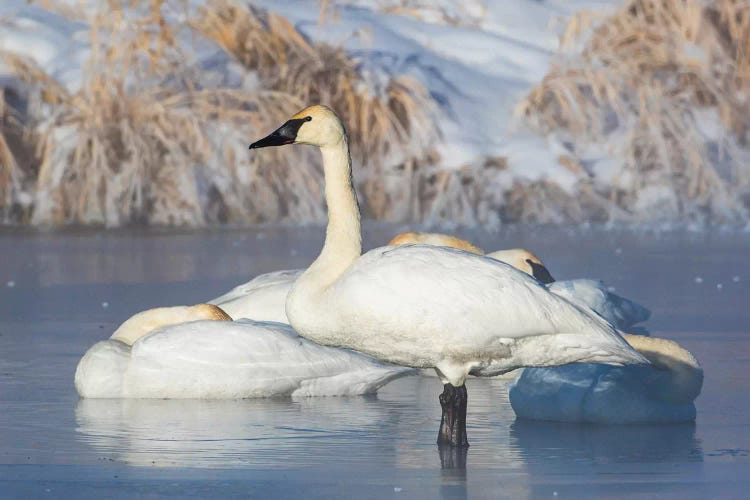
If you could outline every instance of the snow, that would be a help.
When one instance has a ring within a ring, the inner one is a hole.
[[[88,28],[85,24],[73,21],[36,6],[28,4],[25,0],[4,0],[0,5],[0,49],[29,57],[51,76],[60,82],[70,91],[75,91],[81,83],[81,69],[88,57],[88,49],[85,44],[85,33]],[[13,78],[0,61],[0,82]]]
[[[588,144],[552,134],[544,136],[530,130],[515,114],[519,101],[545,77],[559,48],[559,35],[565,23],[573,14],[587,10],[603,14],[611,12],[622,2],[615,0],[557,0],[449,1],[341,0],[334,2],[314,2],[307,0],[259,0],[253,3],[286,17],[299,31],[314,40],[344,46],[348,53],[356,57],[368,86],[375,92],[389,74],[411,74],[424,84],[441,108],[440,125],[442,135],[437,144],[440,169],[459,169],[482,164],[485,158],[502,157],[508,162],[503,172],[493,172],[486,197],[499,197],[517,181],[547,181],[574,196],[582,181],[592,181],[601,194],[618,187],[628,191],[638,184],[636,168],[623,168],[629,143],[626,134],[611,134],[606,144]],[[79,88],[89,53],[88,26],[20,0],[4,0],[0,6],[0,49],[28,56],[72,93]],[[193,57],[204,70],[203,80],[239,88],[257,88],[258,79],[206,43],[192,41]],[[693,109],[694,117],[722,175],[730,176],[731,160],[750,155],[728,137],[715,109]],[[666,182],[640,189],[631,208],[638,214],[659,214],[655,223],[666,223],[680,216],[681,202],[672,185]],[[61,0],[57,3],[91,12],[97,2]],[[0,84],[21,85],[0,62]],[[43,214],[51,210],[45,192],[36,198],[35,211]],[[699,46],[685,46],[685,56],[698,61],[706,59]],[[568,156],[580,158],[580,170],[563,167],[561,158]],[[238,168],[238,179],[245,184],[252,174],[250,169]],[[166,7],[169,18],[178,20],[184,12]],[[487,224],[498,218],[497,212],[477,217]],[[202,5],[207,0],[189,0],[192,9]],[[219,136],[231,132],[219,125],[214,132]],[[320,23],[322,3],[326,6],[324,21]],[[217,183],[227,182],[213,171]],[[712,209],[720,213],[726,207],[718,206]],[[63,170],[52,167],[53,176]],[[62,157],[50,163],[61,164]],[[491,209],[497,211],[497,199]]]
[[[288,0],[276,1],[261,0],[255,3],[285,16],[302,32],[313,39],[338,44],[343,43],[349,52],[359,55],[366,63],[386,72],[410,72],[417,76],[443,105],[446,118],[442,124],[443,136],[439,149],[444,167],[458,168],[484,156],[507,156],[511,176],[529,180],[551,179],[570,192],[578,177],[558,164],[560,145],[518,128],[512,114],[517,102],[532,86],[543,78],[558,44],[555,26],[575,12],[589,8],[602,9],[616,2],[513,0],[487,3],[485,10],[475,1],[463,9],[476,15],[478,25],[453,25],[425,20],[406,15],[388,14],[372,9],[372,2],[340,2],[334,5],[335,14],[319,25],[320,5],[316,2]],[[5,0],[0,8],[4,28],[0,32],[0,49],[29,56],[72,92],[78,88],[88,52],[85,40],[87,26],[19,0]],[[241,73],[233,70],[229,64],[225,80],[244,87],[253,83],[241,80]],[[6,80],[11,76],[0,67],[0,78]]]

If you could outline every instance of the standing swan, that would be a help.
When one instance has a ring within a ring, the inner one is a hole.
[[[418,245],[379,248],[361,255],[360,213],[352,181],[351,160],[346,133],[340,119],[326,106],[314,105],[298,113],[270,135],[250,145],[250,149],[299,143],[319,146],[323,159],[328,220],[324,246],[316,261],[298,278],[287,299],[286,312],[292,326],[303,336],[321,344],[355,349],[389,362],[419,368],[434,368],[445,385],[440,400],[443,412],[437,443],[468,447],[466,432],[467,393],[464,382],[469,374],[492,376],[525,366],[547,366],[578,362],[594,362],[614,364],[648,363],[644,357],[632,349],[605,320],[584,311],[549,292],[537,280],[500,261],[449,248]]]

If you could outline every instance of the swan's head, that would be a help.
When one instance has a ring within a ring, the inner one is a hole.
[[[501,250],[487,254],[488,256],[506,263],[534,277],[542,283],[547,284],[554,282],[555,280],[539,258],[529,251],[524,249],[510,249],[508,250]]]
[[[329,108],[323,105],[314,105],[304,109],[293,116],[285,123],[271,134],[253,143],[248,147],[251,149],[292,144],[306,144],[321,147],[329,146],[338,144],[347,136],[343,124],[336,114]]]
[[[472,253],[483,255],[483,251],[469,242],[449,235],[437,233],[403,232],[391,239],[388,245],[422,244],[451,247],[463,250]]]

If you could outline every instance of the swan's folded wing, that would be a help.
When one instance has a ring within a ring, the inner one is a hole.
[[[301,275],[304,270],[281,270],[260,275],[245,283],[237,286],[228,292],[207,302],[208,304],[219,305],[228,302],[263,288],[291,284]]]
[[[233,319],[249,318],[258,321],[272,321],[288,323],[285,308],[286,298],[293,284],[302,272],[302,270],[290,270],[264,274],[259,276],[247,283],[238,286],[229,292],[210,301],[211,304],[218,305]]]
[[[354,385],[372,391],[380,387],[379,380],[390,380],[387,375],[405,372],[403,368],[386,365],[358,353],[320,346],[298,336],[290,326],[278,323],[246,321],[218,323],[199,321],[160,329],[144,337],[133,346],[132,356],[123,392],[129,397],[198,398],[224,399],[291,395],[304,384],[316,379],[338,376],[337,393],[328,385],[323,386],[320,394],[309,390],[306,395],[355,394]],[[363,373],[368,373],[375,382],[366,388],[363,384]]]
[[[397,345],[400,332],[406,331],[418,339],[464,351],[501,350],[499,344],[513,345],[529,338],[552,336],[561,342],[549,338],[533,352],[539,359],[527,360],[533,364],[545,364],[558,356],[555,345],[563,349],[579,349],[584,357],[592,356],[598,362],[631,363],[646,363],[645,359],[630,347],[605,320],[551,293],[535,279],[502,262],[449,248],[418,245],[378,248],[362,256],[333,287],[332,303],[345,321],[348,315],[358,325],[377,324],[378,335],[389,334],[389,344]]]

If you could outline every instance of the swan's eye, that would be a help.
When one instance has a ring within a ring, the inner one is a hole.
[[[310,116],[308,116],[303,119],[303,120],[307,122],[311,121],[312,119],[312,117]]]

